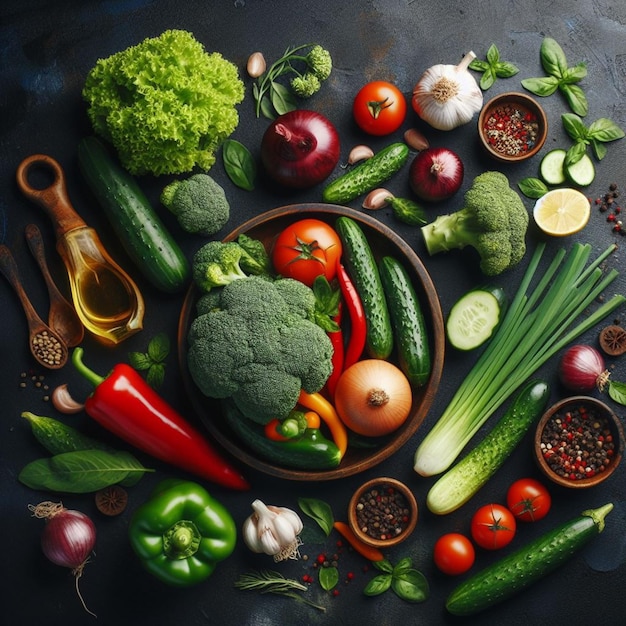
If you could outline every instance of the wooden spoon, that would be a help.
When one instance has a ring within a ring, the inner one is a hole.
[[[27,224],[25,233],[28,245],[42,272],[48,290],[50,305],[48,316],[48,325],[61,336],[68,347],[76,346],[81,342],[84,336],[84,327],[73,306],[62,294],[55,283],[51,275],[46,261],[44,243],[40,229],[34,224]]]
[[[39,364],[49,369],[59,369],[66,364],[68,357],[68,347],[60,336],[54,331],[39,317],[24,290],[18,271],[17,265],[9,248],[5,245],[0,245],[0,270],[7,279],[18,295],[27,318],[29,330],[29,345],[32,355]]]

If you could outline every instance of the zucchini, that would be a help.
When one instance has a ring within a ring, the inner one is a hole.
[[[595,166],[590,156],[585,153],[579,160],[572,164],[568,165],[564,165],[564,169],[565,175],[570,182],[579,187],[585,187],[590,185],[593,181],[595,177]]]
[[[566,182],[566,177],[564,167],[564,163],[566,155],[566,150],[562,149],[553,149],[547,153],[542,159],[539,167],[540,175],[544,182],[549,185],[560,185]]]
[[[446,332],[448,340],[454,348],[465,351],[472,350],[486,342],[493,334],[503,316],[506,305],[506,297],[503,290],[498,287],[473,289],[462,296],[452,307],[446,321]]]
[[[344,264],[354,283],[356,290],[361,298],[366,319],[366,351],[370,357],[385,359],[389,357],[393,349],[393,332],[390,315],[378,268],[370,246],[360,225],[353,219],[342,215],[336,221],[336,230],[342,242]]]
[[[190,264],[180,248],[166,228],[134,178],[115,161],[101,142],[95,137],[85,137],[79,142],[78,153],[79,165],[82,175],[101,206],[127,254],[146,279],[159,289],[168,293],[178,292],[189,282],[191,275]]]
[[[373,189],[393,176],[407,161],[409,154],[409,149],[406,144],[399,142],[390,145],[378,152],[374,156],[359,164],[349,171],[331,182],[323,191],[323,200],[328,203],[341,204],[348,202],[361,195]]]
[[[430,511],[440,515],[447,514],[459,508],[473,497],[477,492],[493,475],[509,456],[531,426],[543,412],[549,398],[549,385],[541,380],[531,380],[523,387],[510,407],[483,440],[458,463],[441,476],[428,492],[427,505]]]
[[[379,271],[390,314],[399,365],[409,381],[414,387],[419,387],[425,384],[430,376],[431,368],[431,357],[427,331],[424,316],[416,293],[408,273],[402,264],[392,256],[384,256],[379,263]]]
[[[604,529],[604,519],[613,508],[613,504],[609,503],[596,509],[584,511],[581,515],[559,526],[467,579],[452,591],[446,602],[447,611],[455,615],[466,616],[475,614],[518,593],[560,566]]]

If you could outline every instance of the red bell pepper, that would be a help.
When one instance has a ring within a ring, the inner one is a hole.
[[[246,490],[250,488],[248,481],[217,451],[201,433],[194,428],[147,384],[134,368],[124,363],[117,363],[107,377],[102,377],[87,368],[82,361],[83,348],[76,348],[72,354],[72,361],[77,370],[94,385],[95,390],[85,401],[85,411],[102,426],[130,444],[158,459],[203,478],[229,488],[239,490]]]
[[[343,369],[345,370],[360,359],[365,347],[367,331],[365,314],[362,302],[359,294],[350,277],[342,264],[338,261],[337,266],[337,277],[343,298],[350,317],[350,335],[345,352]]]

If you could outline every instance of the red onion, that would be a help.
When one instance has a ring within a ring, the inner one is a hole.
[[[288,187],[301,189],[310,187],[323,181],[329,176],[339,161],[340,153],[340,144],[338,132],[332,123],[322,115],[316,112],[305,110],[295,110],[277,117],[265,131],[261,144],[261,160],[269,176],[278,183]]]
[[[76,581],[76,591],[85,610],[93,615],[87,608],[79,591],[78,581],[95,545],[96,537],[96,529],[92,520],[86,515],[78,511],[65,509],[62,504],[47,501],[34,506],[28,505],[35,517],[46,519],[46,523],[41,538],[41,545],[44,555],[54,564],[71,569]]]
[[[559,369],[559,377],[563,385],[569,390],[582,392],[591,391],[596,388],[602,391],[609,379],[610,373],[606,370],[604,360],[599,351],[588,345],[575,345],[568,349],[561,358]]]
[[[430,201],[440,201],[448,198],[458,191],[463,181],[464,173],[464,166],[459,156],[450,149],[441,147],[432,147],[419,152],[414,159],[410,167],[409,178],[410,185],[414,193],[423,200]]]

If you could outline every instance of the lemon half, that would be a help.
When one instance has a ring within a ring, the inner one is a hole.
[[[533,213],[536,224],[543,232],[549,235],[559,237],[570,235],[580,231],[585,227],[590,218],[591,206],[587,197],[580,191],[570,188],[559,188],[548,192],[538,199],[534,206]]]

